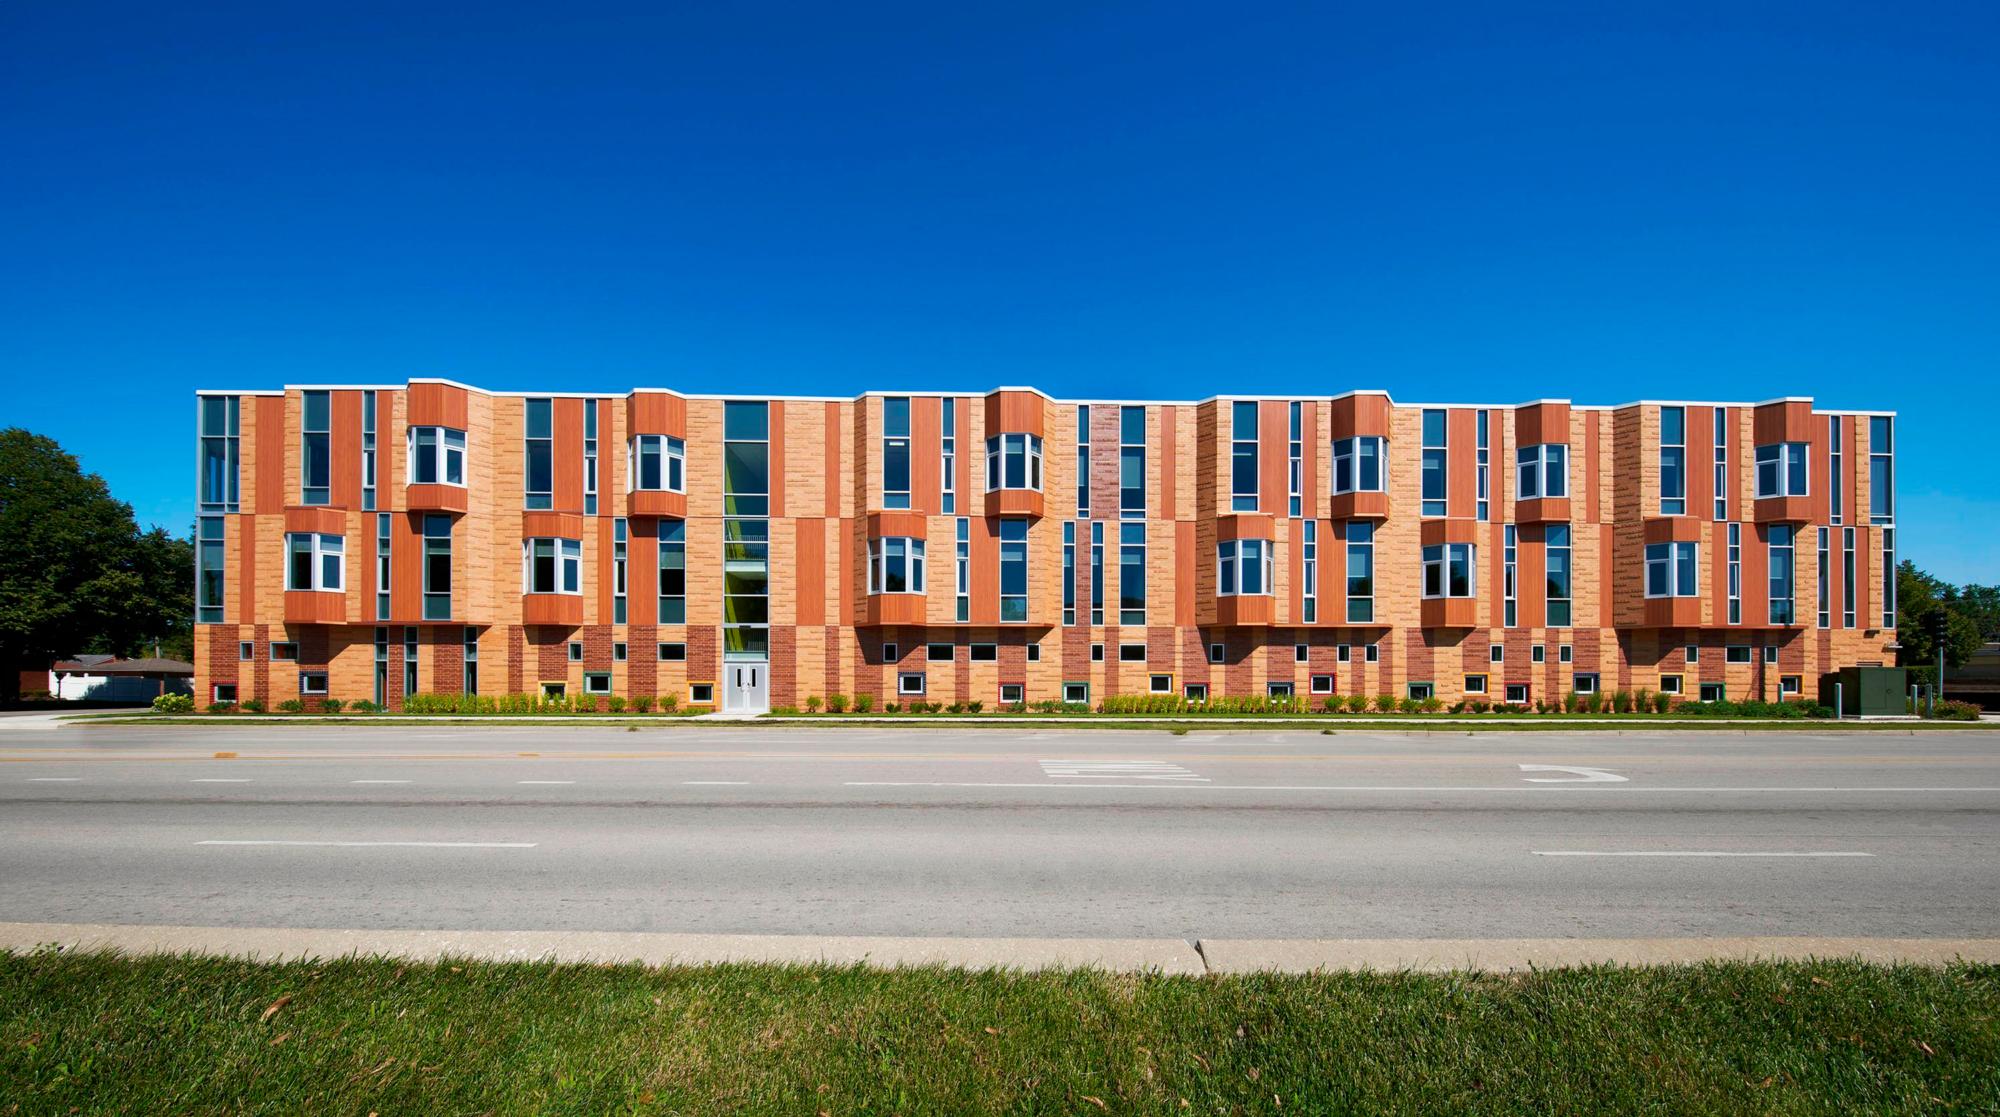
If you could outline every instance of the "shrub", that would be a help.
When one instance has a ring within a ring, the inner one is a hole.
[[[1487,713],[1491,707],[1490,703],[1485,700],[1472,700],[1468,705],[1469,710],[1474,713],[1481,714]]]
[[[1421,701],[1412,697],[1406,697],[1398,701],[1397,708],[1400,713],[1407,714],[1415,714],[1420,712],[1422,705]]]
[[[304,713],[304,703],[298,699],[287,699],[278,703],[276,708],[279,712],[289,714]]]
[[[966,712],[973,714],[977,714],[981,712],[983,708],[983,702],[979,700],[972,700],[965,703]]]
[[[347,712],[356,715],[370,715],[380,713],[382,709],[369,699],[357,699],[347,704]]]
[[[230,714],[236,711],[236,703],[220,701],[209,704],[205,711],[210,714]]]
[[[1655,713],[1666,714],[1673,708],[1674,696],[1666,692],[1659,692],[1653,696],[1653,706]]]
[[[1582,707],[1582,697],[1573,691],[1562,698],[1562,711],[1570,713],[1578,712]]]
[[[1343,699],[1337,696],[1329,696],[1323,700],[1322,705],[1323,710],[1328,713],[1339,713],[1346,707]]]
[[[1443,709],[1444,705],[1441,699],[1434,695],[1420,700],[1420,711],[1426,713],[1436,713]],[[1464,703],[1460,702],[1454,708],[1454,713],[1463,708]]]
[[[1981,708],[1971,703],[1957,700],[1945,700],[1937,703],[1934,710],[1926,712],[1925,716],[1941,720],[1968,721],[1979,721],[1981,714]]]
[[[620,696],[614,695],[609,697],[608,702],[608,708],[611,713],[621,713],[625,711],[627,704],[626,698]]]
[[[242,712],[253,714],[263,714],[266,710],[266,705],[261,699],[251,698],[241,701],[239,705]]]
[[[329,697],[322,700],[322,712],[329,714],[339,714],[343,709],[346,702],[337,698]]]
[[[884,703],[883,712],[887,714],[896,714],[900,712],[900,708],[898,703],[892,701]]]
[[[769,712],[775,716],[786,716],[797,715],[799,712],[799,708],[795,706],[773,706]]]
[[[1345,701],[1348,712],[1357,714],[1367,711],[1371,699],[1364,695],[1357,694],[1348,696]]]
[[[1633,710],[1641,714],[1653,711],[1653,695],[1649,688],[1640,687],[1634,696]]]
[[[1397,700],[1393,695],[1383,694],[1376,697],[1375,702],[1375,707],[1378,712],[1386,713],[1393,712],[1397,706]]]
[[[654,705],[654,697],[646,695],[638,695],[632,697],[629,702],[630,707],[634,712],[642,714],[650,713]]]
[[[854,696],[853,707],[858,714],[867,714],[873,709],[874,701],[874,695],[863,693]]]
[[[661,713],[671,713],[677,710],[679,706],[679,697],[675,694],[668,694],[660,697],[658,705]]]
[[[812,713],[816,713],[822,708],[822,701],[820,697],[816,695],[811,695],[806,698],[804,704],[807,711]]]
[[[948,706],[947,711],[952,714],[959,714],[964,712],[964,703],[960,701],[954,701]]]
[[[840,693],[833,693],[826,697],[826,708],[831,713],[838,714],[846,711],[849,704],[848,696]]]
[[[191,713],[195,708],[194,700],[190,694],[169,693],[156,696],[152,703],[152,708],[156,713],[175,714]]]

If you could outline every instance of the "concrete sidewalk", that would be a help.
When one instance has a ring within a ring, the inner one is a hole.
[[[440,931],[258,928],[48,923],[2,923],[0,949],[24,952],[47,947],[78,951],[107,950],[133,954],[194,952],[270,960],[380,955],[422,961],[457,958],[499,961],[636,962],[651,965],[693,965],[727,963],[860,964],[883,968],[934,965],[980,969],[1094,968],[1174,974],[1341,971],[1498,972],[1603,964],[1630,966],[1758,959],[1854,958],[1880,963],[2000,962],[2000,939],[1811,937],[1228,940],[892,937],[674,934],[665,933]]]

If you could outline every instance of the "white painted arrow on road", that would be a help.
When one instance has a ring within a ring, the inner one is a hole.
[[[1554,772],[1567,773],[1576,778],[1550,778],[1526,777],[1526,782],[1547,783],[1623,782],[1629,782],[1629,778],[1605,769],[1574,766],[1520,764],[1519,768],[1525,772]]]

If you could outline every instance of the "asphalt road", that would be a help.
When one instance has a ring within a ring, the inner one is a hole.
[[[2000,733],[1388,734],[925,731],[681,726],[635,732],[599,727],[256,728],[252,727],[62,728],[17,721],[0,728],[0,921],[480,930],[567,930],[839,935],[1240,938],[1428,938],[1775,935],[2000,936]]]

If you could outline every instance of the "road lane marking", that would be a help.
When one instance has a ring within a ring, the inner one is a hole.
[[[1531,851],[1535,856],[1550,857],[1684,857],[1707,858],[1871,858],[1875,854],[1858,851],[1589,851],[1563,850],[1547,851]]]
[[[230,783],[232,784],[253,782],[248,778],[196,778],[189,781],[195,783]]]
[[[349,781],[352,784],[408,784],[414,781],[406,779],[358,779]]]
[[[27,782],[82,782],[82,778],[78,777],[30,777]]]
[[[496,848],[517,849],[536,848],[539,843],[495,842],[406,841],[274,840],[204,840],[194,843],[200,846],[274,846],[297,847],[403,847],[426,848]]]
[[[1568,774],[1573,778],[1525,777],[1526,782],[1542,784],[1555,783],[1620,782],[1629,782],[1629,777],[1614,774],[1610,769],[1577,766],[1530,764],[1520,764],[1519,769],[1524,772],[1555,772]]]
[[[577,781],[571,780],[520,780],[516,784],[523,785],[572,785]]]
[[[688,780],[681,783],[685,786],[747,786],[750,781],[721,780]]]
[[[2000,787],[1780,787],[1706,787],[1698,786],[1662,787],[1569,782],[1531,786],[1311,785],[1121,784],[1100,783],[1070,784],[1011,782],[895,781],[844,781],[844,787],[909,787],[1071,790],[1119,789],[1175,791],[1305,791],[1453,793],[1596,793],[1628,796],[1668,793],[1976,793],[1983,794],[2000,793]]]
[[[1044,774],[1050,778],[1097,779],[1111,779],[1120,778],[1193,782],[1209,782],[1205,778],[1178,764],[1155,760],[1099,761],[1042,759],[1040,763]]]

